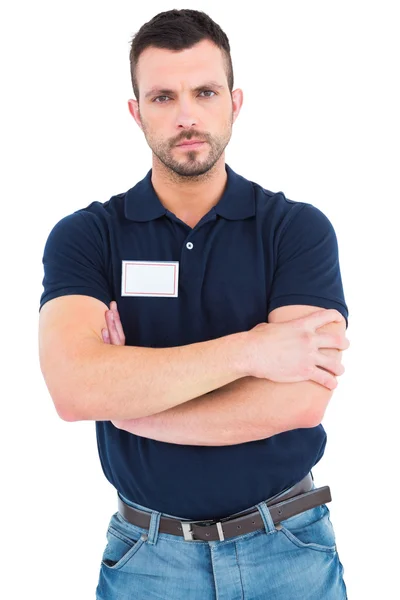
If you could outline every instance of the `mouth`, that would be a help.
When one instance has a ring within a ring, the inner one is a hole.
[[[199,141],[195,141],[193,142],[185,142],[181,144],[178,144],[177,147],[184,148],[188,148],[193,149],[202,147],[206,142]]]

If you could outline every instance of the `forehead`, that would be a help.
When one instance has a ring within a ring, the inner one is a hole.
[[[154,86],[167,87],[177,86],[184,82],[198,84],[203,79],[205,81],[214,80],[222,85],[227,84],[223,52],[209,40],[203,40],[191,48],[178,51],[151,47],[145,49],[139,58],[137,68],[137,79],[142,93]]]

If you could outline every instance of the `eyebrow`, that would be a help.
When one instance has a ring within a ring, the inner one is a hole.
[[[176,91],[169,89],[163,89],[154,87],[145,94],[145,98],[148,98],[154,95],[173,95]],[[217,83],[218,82],[210,81],[190,90],[196,92],[201,91],[205,89],[212,88],[220,89],[220,90],[224,89],[224,86]]]

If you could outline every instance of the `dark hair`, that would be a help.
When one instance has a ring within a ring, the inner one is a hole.
[[[131,43],[130,58],[131,81],[136,99],[139,100],[139,90],[136,75],[138,60],[142,52],[149,47],[168,49],[177,51],[190,48],[199,42],[205,39],[211,40],[214,44],[222,50],[224,56],[229,89],[232,93],[234,81],[232,62],[230,52],[230,47],[228,38],[219,25],[203,12],[189,9],[173,10],[162,12],[153,17],[150,21],[144,24],[134,36]]]

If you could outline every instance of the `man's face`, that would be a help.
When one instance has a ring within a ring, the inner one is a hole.
[[[233,123],[240,109],[241,103],[241,90],[237,90],[230,96],[222,51],[209,40],[203,40],[191,48],[176,52],[152,47],[148,48],[141,54],[138,62],[137,77],[140,94],[139,104],[133,100],[129,100],[129,109],[143,131],[148,144],[155,156],[168,168],[180,176],[193,177],[204,174],[211,169],[221,156],[231,137]],[[183,146],[179,144],[193,139],[198,139],[204,142],[197,146]]]

